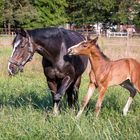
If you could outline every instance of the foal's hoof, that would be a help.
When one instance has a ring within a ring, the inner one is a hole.
[[[123,111],[122,114],[125,118],[127,115],[127,113]]]
[[[58,116],[60,113],[60,111],[53,111],[53,115],[56,116]]]
[[[81,116],[83,111],[80,110],[76,116],[76,119],[80,119]]]

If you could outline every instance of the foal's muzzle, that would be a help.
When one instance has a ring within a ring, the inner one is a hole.
[[[67,55],[68,54],[69,55],[73,55],[73,52],[71,48],[69,48],[68,51]]]

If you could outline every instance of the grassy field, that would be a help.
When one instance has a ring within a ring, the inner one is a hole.
[[[62,110],[61,114],[57,117],[53,116],[51,108],[52,107],[51,96],[47,86],[45,77],[44,77],[41,65],[41,58],[39,55],[35,55],[34,59],[29,63],[26,66],[23,73],[11,78],[7,75],[7,60],[11,53],[11,48],[4,44],[4,45],[0,41],[0,106],[0,140],[12,140],[16,139],[21,140],[132,140],[140,140],[140,96],[138,93],[136,96],[129,111],[128,116],[124,117],[122,114],[122,110],[129,96],[128,92],[124,89],[118,86],[109,88],[106,93],[99,118],[96,119],[94,110],[98,94],[96,90],[88,106],[79,120],[75,120],[75,112],[70,111],[67,106],[63,98],[62,105]],[[140,49],[136,46],[130,48],[127,46],[123,46],[118,45],[118,47],[114,45],[107,47],[106,42],[102,37],[99,41],[100,45],[101,43],[102,48],[107,55],[113,59],[131,56],[139,60]],[[79,96],[79,102],[81,102],[82,98],[85,94],[87,90],[88,81],[88,77],[86,73],[83,76]],[[108,42],[112,43],[113,39]]]

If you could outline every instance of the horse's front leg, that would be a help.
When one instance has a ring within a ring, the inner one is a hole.
[[[93,94],[94,91],[96,87],[95,75],[94,74],[92,70],[89,74],[90,79],[90,83],[89,84],[87,93],[84,97],[82,101],[82,103],[79,111],[77,115],[77,118],[79,118],[84,110],[84,109],[88,103]]]
[[[59,114],[59,111],[60,101],[62,97],[65,93],[68,88],[72,82],[71,78],[69,77],[71,76],[67,76],[62,80],[61,85],[54,96],[54,111],[53,109],[54,114],[57,114],[55,115]]]

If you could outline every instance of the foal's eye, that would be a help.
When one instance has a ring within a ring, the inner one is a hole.
[[[83,45],[83,47],[88,47],[85,45]]]

